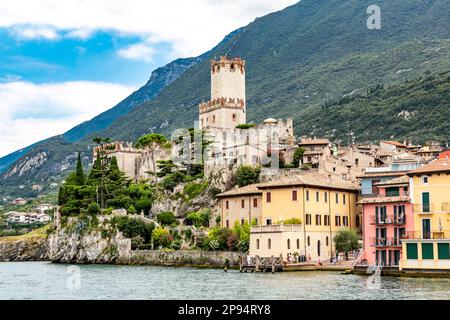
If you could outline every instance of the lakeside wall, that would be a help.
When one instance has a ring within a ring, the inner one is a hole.
[[[234,267],[239,266],[239,261],[241,254],[236,252],[199,251],[193,251],[181,250],[177,251],[151,250],[136,250],[134,251],[130,251],[127,255],[119,257],[116,261],[117,264],[146,265],[161,266],[195,267],[216,268],[223,268],[228,263],[230,267]]]

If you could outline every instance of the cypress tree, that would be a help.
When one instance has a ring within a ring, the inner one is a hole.
[[[82,164],[81,157],[80,153],[78,153],[78,157],[76,169],[76,184],[79,186],[81,186],[85,185],[85,177]]]

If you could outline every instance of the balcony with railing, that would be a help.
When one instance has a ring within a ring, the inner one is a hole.
[[[403,215],[395,216],[394,215],[390,216],[383,217],[381,216],[371,216],[370,219],[372,225],[401,225],[406,224],[406,216],[404,213]]]
[[[450,202],[444,202],[440,203],[424,203],[426,204],[420,203],[414,204],[414,213],[422,214],[443,213],[450,213]]]
[[[378,248],[391,247],[401,247],[401,239],[397,238],[372,238],[371,241],[371,246],[374,247]]]
[[[301,225],[285,225],[281,224],[279,225],[270,225],[252,226],[251,229],[251,233],[261,233],[280,232],[298,232],[303,230]]]
[[[431,231],[408,231],[401,239],[412,240],[450,240],[450,230],[433,230]]]

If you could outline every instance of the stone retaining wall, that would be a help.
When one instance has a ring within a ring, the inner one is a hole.
[[[193,251],[167,251],[145,250],[136,250],[125,256],[119,257],[116,263],[121,264],[147,265],[160,266],[185,266],[202,267],[223,268],[228,261],[230,267],[234,267],[239,266],[240,253],[233,252]]]

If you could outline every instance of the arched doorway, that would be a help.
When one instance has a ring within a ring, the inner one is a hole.
[[[320,258],[321,255],[321,242],[322,241],[318,240],[317,245],[317,253]]]

